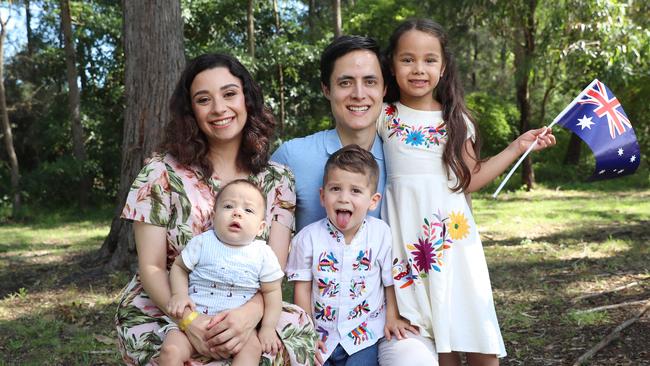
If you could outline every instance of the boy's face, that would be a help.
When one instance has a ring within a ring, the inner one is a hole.
[[[381,196],[379,193],[374,193],[375,190],[370,187],[370,180],[368,176],[364,174],[351,172],[335,167],[328,172],[326,182],[324,186],[320,191],[321,195],[321,203],[325,209],[329,219],[344,235],[347,242],[351,241],[365,218],[368,211],[374,209],[377,205]]]
[[[237,246],[249,245],[257,235],[261,234],[265,226],[264,218],[265,214],[264,200],[256,189],[245,184],[236,184],[228,187],[220,192],[215,207],[213,222],[214,229],[218,238],[226,244]]]

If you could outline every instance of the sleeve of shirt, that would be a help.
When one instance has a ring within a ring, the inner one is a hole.
[[[305,231],[304,229],[294,237],[291,243],[291,248],[286,269],[287,273],[287,279],[290,281],[311,281],[312,279],[313,249],[312,251],[313,244],[310,235],[305,235]]]
[[[384,137],[385,139],[384,132],[385,124],[384,122],[386,117],[386,113],[385,112],[388,105],[387,103],[383,103],[381,112],[378,117],[376,121],[376,127],[377,133],[383,141]]]
[[[185,266],[188,270],[193,271],[200,258],[202,250],[204,239],[203,241],[204,235],[199,235],[192,238],[181,252],[181,257]]]
[[[121,214],[121,217],[128,220],[138,221],[158,226],[167,226],[170,219],[171,191],[168,173],[164,162],[158,158],[154,158],[142,168],[132,185],[127,196],[126,202]]]
[[[471,139],[474,143],[476,140],[476,133],[474,125],[468,117],[467,115],[464,115],[464,120],[467,128],[467,132],[466,139]]]
[[[390,229],[388,225],[382,222],[383,225],[380,231],[382,233],[378,259],[381,267],[381,273],[382,283],[384,287],[388,286],[392,286],[394,282],[392,274],[392,237]]]
[[[282,272],[281,267],[277,258],[271,247],[265,244],[261,244],[262,258],[262,263],[260,275],[260,282],[272,282],[277,280],[283,277],[284,273]]]
[[[270,190],[267,199],[270,205],[270,220],[281,224],[293,231],[295,230],[295,213],[296,203],[295,180],[294,176],[291,170],[285,166],[275,165],[275,168],[279,171],[280,177],[276,184],[275,188]]]
[[[283,165],[289,165],[288,146],[286,142],[285,141],[271,156],[270,161],[273,161],[279,163]]]

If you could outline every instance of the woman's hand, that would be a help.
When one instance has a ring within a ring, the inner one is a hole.
[[[192,321],[185,331],[185,333],[190,342],[196,350],[196,351],[202,355],[213,358],[217,360],[226,359],[230,357],[224,357],[220,354],[211,351],[205,339],[204,341],[208,326],[213,318],[203,314],[199,314],[197,318]]]
[[[222,358],[229,358],[238,353],[243,347],[254,332],[256,326],[262,318],[263,310],[262,296],[258,293],[246,304],[238,308],[225,311],[218,314],[213,317],[207,326],[207,331],[204,338],[208,346],[213,353],[217,354]]]

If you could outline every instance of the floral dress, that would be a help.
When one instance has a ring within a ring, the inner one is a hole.
[[[220,182],[215,176],[206,181],[198,168],[181,165],[169,154],[153,156],[142,169],[132,185],[121,218],[167,227],[167,269],[191,238],[211,228],[214,198],[220,187]],[[115,319],[119,346],[124,362],[129,365],[157,365],[157,358],[166,332],[176,327],[175,323],[160,311],[145,293],[138,272],[121,294]],[[284,345],[285,352],[281,352],[273,359],[262,357],[262,365],[304,365],[313,363],[316,335],[310,318],[301,308],[284,302],[281,317],[277,326],[277,332]],[[270,163],[260,174],[250,176],[249,180],[258,184],[267,197],[266,221],[275,225],[280,224],[292,228],[294,223],[295,194],[293,173],[279,164]],[[210,361],[205,358],[192,360],[191,365],[229,365],[230,361]],[[268,239],[270,224],[259,239]]]
[[[419,327],[422,335],[433,338],[438,352],[443,353],[455,351],[495,354],[502,358],[506,354],[495,311],[487,266],[477,228],[463,192],[453,192],[449,189],[457,183],[454,175],[448,178],[443,163],[442,156],[447,139],[447,131],[440,111],[420,111],[398,104],[386,105],[378,121],[378,134],[382,137],[387,171],[386,190],[382,205],[382,216],[390,225],[393,238],[393,277],[400,314]],[[473,126],[469,122],[467,138],[474,138]]]

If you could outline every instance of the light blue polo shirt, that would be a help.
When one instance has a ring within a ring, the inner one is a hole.
[[[299,231],[304,227],[311,223],[326,217],[325,209],[321,206],[319,189],[322,185],[325,164],[330,156],[343,146],[335,129],[331,130],[321,131],[305,137],[293,139],[282,144],[272,155],[271,160],[288,166],[295,175],[297,203],[296,214],[296,230]],[[372,145],[371,152],[379,166],[380,174],[378,184],[378,192],[384,195],[385,177],[385,167],[381,140],[377,135]],[[380,217],[380,203],[375,210],[369,212],[370,216]]]

